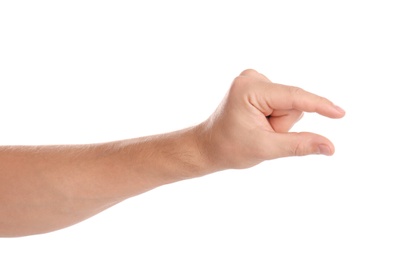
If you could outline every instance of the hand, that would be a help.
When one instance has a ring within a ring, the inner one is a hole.
[[[293,125],[302,117],[304,112],[315,112],[330,118],[340,118],[346,115],[344,111],[327,99],[308,92],[300,88],[273,83],[263,75],[254,70],[249,69],[242,72],[233,82],[227,95],[213,114],[201,126],[200,150],[217,170],[231,168],[235,169],[251,167],[263,161],[288,156],[302,156],[312,154],[332,155],[335,150],[331,141],[320,135],[306,132],[298,133],[289,132]]]

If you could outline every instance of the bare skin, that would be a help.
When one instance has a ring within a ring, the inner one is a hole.
[[[10,146],[0,147],[0,237],[15,237],[46,233],[67,227],[91,217],[108,208],[129,198],[166,184],[197,177],[227,169],[240,169],[252,167],[264,161],[289,156],[301,156],[316,154],[332,155],[335,149],[331,141],[324,137],[313,133],[294,133],[288,132],[305,112],[315,112],[330,118],[341,118],[346,113],[327,99],[295,87],[273,83],[263,75],[254,70],[249,69],[242,72],[233,82],[224,99],[213,114],[201,124],[174,132],[164,134],[97,144],[50,146]]]

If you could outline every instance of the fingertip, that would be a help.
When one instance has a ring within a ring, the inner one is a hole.
[[[339,106],[336,105],[331,102],[330,102],[326,105],[328,106],[323,106],[322,108],[317,110],[318,113],[322,115],[326,116],[330,118],[334,118],[336,119],[344,117],[346,113],[344,109],[343,109]]]
[[[344,112],[346,111],[339,106],[335,105],[333,105],[334,109],[340,116],[340,117],[344,116],[346,112]]]
[[[320,154],[324,155],[329,156],[333,155],[334,151],[331,147],[326,144],[320,144],[318,145],[318,149],[317,153]]]

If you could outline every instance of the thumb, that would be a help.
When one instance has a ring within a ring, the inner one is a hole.
[[[272,159],[283,157],[296,156],[302,156],[314,154],[321,154],[325,155],[330,156],[334,154],[335,150],[334,146],[330,140],[320,135],[312,133],[307,132],[295,133],[273,133],[272,131],[269,144],[269,149]]]

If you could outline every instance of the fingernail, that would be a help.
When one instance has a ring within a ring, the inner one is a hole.
[[[334,105],[334,109],[338,111],[339,113],[344,114],[345,112],[345,110],[344,110],[340,107],[336,105]]]
[[[318,145],[319,153],[320,154],[326,155],[328,156],[332,155],[331,149],[329,148],[330,147],[324,144],[320,144]]]

